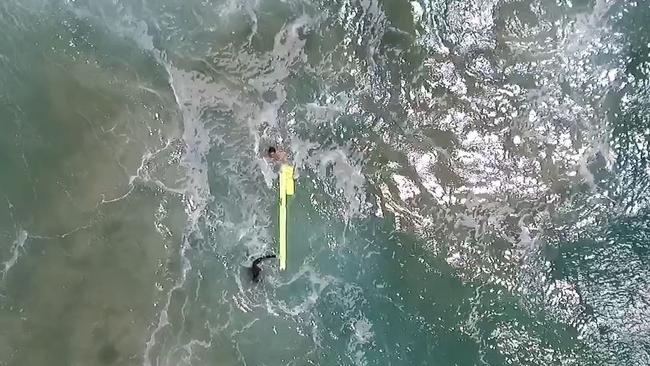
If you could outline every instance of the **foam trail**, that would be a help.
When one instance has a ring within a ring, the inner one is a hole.
[[[132,40],[144,51],[149,52],[160,65],[164,67],[168,75],[168,82],[175,99],[176,105],[181,112],[184,131],[182,137],[185,149],[180,165],[187,172],[181,189],[173,189],[156,180],[152,182],[165,191],[183,196],[185,203],[185,212],[188,220],[179,253],[182,265],[181,276],[167,294],[167,300],[158,317],[157,324],[146,343],[143,364],[147,366],[159,365],[158,359],[152,360],[152,350],[156,343],[157,335],[170,324],[168,312],[173,292],[182,288],[192,267],[187,255],[191,249],[190,238],[194,235],[200,236],[198,223],[209,202],[210,193],[208,184],[206,156],[210,148],[210,131],[206,129],[200,121],[200,117],[205,106],[215,102],[214,98],[205,98],[200,92],[206,90],[207,82],[201,83],[201,75],[197,73],[189,73],[175,68],[167,59],[165,52],[155,48],[153,36],[149,34],[149,27],[146,22],[137,20],[127,14],[120,14],[119,21],[111,21],[104,16],[97,16],[87,10],[71,6],[70,10],[79,18],[92,18],[104,23],[113,33]],[[129,184],[132,188],[135,178],[148,181],[150,177],[143,173],[143,164],[172,145],[170,140],[161,149],[144,155],[140,166],[134,176],[129,177]],[[15,260],[10,260],[8,268],[16,261],[19,247],[15,245],[14,252]]]
[[[182,269],[181,276],[168,294],[166,304],[160,313],[157,326],[146,343],[144,354],[144,366],[154,365],[151,358],[151,351],[156,342],[156,337],[159,332],[170,324],[168,318],[168,313],[173,292],[184,286],[188,274],[192,267],[187,255],[191,248],[189,241],[192,234],[199,235],[198,224],[201,216],[209,201],[209,190],[207,172],[207,166],[205,158],[210,148],[210,133],[199,120],[202,109],[202,105],[193,105],[191,101],[196,100],[191,88],[185,87],[182,81],[187,77],[192,80],[196,74],[188,73],[178,70],[166,62],[162,64],[166,67],[169,77],[169,84],[173,92],[177,105],[182,112],[184,129],[182,137],[186,148],[181,164],[186,170],[186,178],[184,186],[184,194],[186,205],[186,213],[188,217],[188,224],[180,250],[180,255],[182,263]],[[159,61],[163,61],[163,57],[158,57]],[[154,50],[155,55],[160,53]]]
[[[12,256],[7,261],[3,262],[2,279],[4,279],[9,271],[18,261],[20,257],[21,252],[24,250],[24,246],[28,238],[28,233],[24,230],[20,230],[17,234],[16,239],[14,240],[11,252],[12,252]]]
[[[207,98],[199,92],[205,90],[208,82],[201,79],[201,74],[185,72],[176,68],[168,61],[165,53],[155,48],[152,37],[145,22],[128,19],[117,22],[111,22],[111,31],[131,39],[142,49],[150,53],[167,72],[169,85],[175,99],[176,105],[182,114],[183,132],[182,139],[185,149],[180,165],[187,172],[181,189],[172,189],[157,181],[153,182],[165,191],[182,195],[185,202],[185,212],[188,220],[183,239],[179,252],[182,264],[181,276],[168,293],[166,303],[159,315],[156,327],[152,332],[145,346],[143,365],[158,365],[158,360],[153,360],[151,353],[156,343],[157,335],[170,324],[168,312],[173,292],[182,288],[192,267],[187,255],[191,248],[189,241],[193,234],[199,236],[198,223],[209,202],[210,195],[208,183],[206,156],[210,148],[210,131],[201,123],[200,118],[205,106],[215,103],[215,98]],[[142,173],[142,165],[134,175],[128,179],[131,186],[137,177],[146,181],[149,177]],[[78,17],[94,19],[95,15],[75,7],[73,10]],[[162,149],[143,155],[142,164],[170,146],[171,140]]]

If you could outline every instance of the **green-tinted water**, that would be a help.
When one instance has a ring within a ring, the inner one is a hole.
[[[645,1],[320,1],[105,1],[9,0],[0,5],[0,193],[0,365],[604,365],[650,364],[648,239],[649,139],[650,5]],[[298,169],[297,194],[290,204],[289,270],[280,274],[273,262],[265,262],[262,283],[251,284],[247,268],[254,257],[275,251],[277,194],[274,169],[261,156],[271,143],[289,150]]]

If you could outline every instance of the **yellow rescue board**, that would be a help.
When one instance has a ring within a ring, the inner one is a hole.
[[[280,204],[279,211],[279,264],[280,270],[286,270],[287,252],[287,197],[293,195],[295,190],[294,183],[294,167],[284,164],[280,167],[279,186]]]

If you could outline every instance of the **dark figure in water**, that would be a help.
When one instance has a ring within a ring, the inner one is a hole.
[[[269,259],[276,258],[276,254],[270,254],[272,255],[267,255],[256,259],[254,260],[250,269],[251,271],[252,277],[252,281],[255,282],[259,282],[259,278],[261,273],[261,269],[259,266],[262,261],[266,259]]]

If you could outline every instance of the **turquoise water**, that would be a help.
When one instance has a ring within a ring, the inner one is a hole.
[[[313,1],[9,0],[0,4],[0,192],[0,365],[639,365],[650,364],[649,227],[649,140],[650,4],[646,1]],[[265,262],[262,283],[252,284],[247,269],[254,257],[276,251],[277,174],[262,154],[271,143],[289,151],[298,171],[296,196],[290,203],[288,271],[279,272],[275,263]]]

